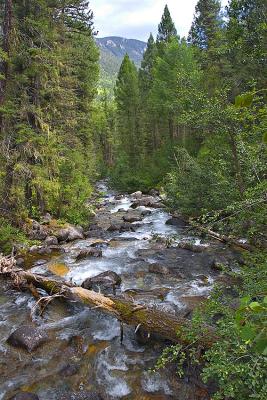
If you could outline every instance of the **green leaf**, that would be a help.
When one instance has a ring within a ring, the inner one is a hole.
[[[254,339],[256,335],[256,331],[254,327],[252,326],[246,325],[240,329],[240,335],[242,339],[246,341],[250,341]]]
[[[245,93],[247,94],[238,95],[235,99],[235,106],[239,108],[246,107],[252,106],[251,105],[252,103],[254,98],[254,94],[252,93]]]
[[[263,135],[263,142],[267,144],[267,130]]]
[[[262,311],[262,305],[261,307],[260,303],[256,302],[252,302],[251,304],[250,302],[249,308],[255,312],[258,312]]]

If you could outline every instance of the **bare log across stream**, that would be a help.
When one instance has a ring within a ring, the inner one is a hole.
[[[53,279],[30,273],[26,271],[8,267],[1,268],[1,266],[9,264],[0,259],[0,275],[13,279],[17,283],[22,282],[26,282],[30,285],[35,287],[44,289],[49,295],[61,295],[69,299],[76,300],[110,314],[114,316],[120,321],[129,325],[136,326],[140,325],[146,331],[160,336],[173,342],[182,342],[187,343],[182,334],[184,328],[190,327],[190,320],[157,310],[153,307],[149,307],[138,304],[132,300],[127,300],[118,296],[112,296],[108,297],[96,292],[78,287],[66,282],[62,283]],[[202,346],[208,347],[217,340],[211,327],[203,327],[203,334],[199,341]]]

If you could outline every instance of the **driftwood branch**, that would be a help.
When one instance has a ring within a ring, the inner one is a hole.
[[[239,240],[235,238],[224,235],[213,231],[208,228],[201,225],[200,224],[192,223],[192,227],[199,231],[204,233],[209,236],[217,240],[239,248],[248,251],[253,251],[255,248],[251,245],[247,243],[244,243]]]
[[[91,307],[96,308],[104,312],[112,315],[122,322],[132,326],[141,326],[147,332],[158,335],[173,342],[189,343],[183,337],[183,330],[190,327],[190,322],[187,318],[180,317],[139,304],[132,300],[127,300],[119,296],[105,296],[99,293],[79,287],[74,286],[67,282],[60,282],[53,279],[34,274],[26,271],[13,268],[0,273],[17,281],[25,282],[32,286],[43,289],[51,296],[59,295],[68,299],[79,301]],[[212,328],[208,327],[203,328],[203,334],[199,341],[202,346],[209,347],[216,339]]]

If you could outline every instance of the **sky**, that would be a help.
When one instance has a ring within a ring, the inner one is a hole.
[[[197,0],[90,0],[90,7],[94,13],[95,28],[99,33],[98,37],[113,36],[119,36],[147,41],[151,31],[156,37],[157,32],[157,28],[161,18],[165,4],[167,3],[176,26],[178,33],[181,37],[187,35],[191,25]],[[223,0],[221,4],[226,5],[229,1]]]

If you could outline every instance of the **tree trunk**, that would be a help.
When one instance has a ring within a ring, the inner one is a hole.
[[[12,25],[12,0],[5,0],[4,9],[3,25],[2,30],[3,28],[3,39],[2,46],[3,50],[6,54],[6,58],[7,57],[9,56],[10,48],[11,35]],[[2,106],[4,102],[5,98],[7,82],[9,69],[9,63],[7,59],[4,59],[0,64],[0,72],[3,76],[3,79],[0,79],[0,106]]]
[[[64,283],[25,271],[19,270],[1,268],[1,258],[0,261],[0,274],[12,277],[16,282],[23,281],[27,281],[27,283],[43,289],[50,295],[59,294],[71,299],[75,299],[89,306],[95,307],[104,312],[111,314],[119,320],[129,325],[136,326],[140,325],[146,331],[160,336],[173,342],[189,343],[183,336],[183,329],[190,327],[190,320],[160,311],[153,308],[138,304],[131,300],[127,300],[118,296],[105,296],[96,292],[73,286],[69,283]],[[204,333],[199,342],[202,346],[207,347],[211,346],[216,339],[212,328],[205,326],[203,330]],[[6,265],[3,257],[2,266]]]

